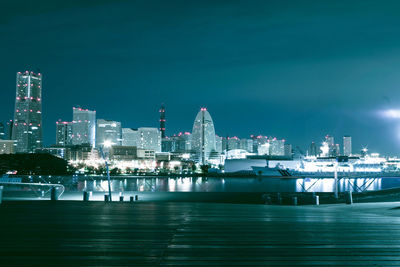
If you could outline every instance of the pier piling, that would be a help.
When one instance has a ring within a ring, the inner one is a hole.
[[[52,186],[54,187],[51,187],[51,201],[55,201],[58,200],[57,191],[56,187]]]
[[[293,197],[293,205],[296,206],[297,206],[298,202],[298,198],[297,197]]]
[[[89,201],[89,199],[90,193],[86,191],[83,191],[83,201]]]
[[[353,204],[352,193],[353,192],[349,191],[346,193],[346,204]]]

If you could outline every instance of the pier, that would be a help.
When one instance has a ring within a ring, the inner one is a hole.
[[[210,203],[117,202],[48,201],[5,201],[0,206],[0,262],[6,266],[142,266],[221,265],[229,266],[240,265],[380,265],[400,266],[400,203],[368,203],[349,205],[342,204],[315,206],[293,206]]]

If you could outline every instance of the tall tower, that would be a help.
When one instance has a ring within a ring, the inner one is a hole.
[[[42,98],[41,94],[42,88],[42,77],[40,73],[35,73],[31,71],[27,71],[23,73],[19,72],[17,74],[16,89],[16,97],[14,119],[12,134],[12,139],[15,140],[16,146],[16,152],[25,153],[31,153],[35,151],[35,149],[42,147],[42,116],[41,112],[42,108]]]
[[[166,123],[165,112],[165,108],[163,104],[162,104],[159,113],[160,111],[160,126],[161,138],[165,138],[166,137],[165,132]]]
[[[207,162],[210,157],[211,152],[216,152],[216,145],[214,124],[210,114],[206,108],[201,108],[196,117],[193,125],[192,136],[192,149],[195,153],[195,160],[203,165],[207,163]]]
[[[352,140],[351,136],[343,136],[343,155],[346,156],[350,156],[352,153]]]

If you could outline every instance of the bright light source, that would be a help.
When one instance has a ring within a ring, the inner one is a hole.
[[[106,148],[110,148],[113,144],[111,140],[105,140],[103,144],[104,147]]]
[[[400,110],[392,109],[388,109],[390,110],[386,110],[381,112],[382,116],[389,118],[396,119],[400,119]]]

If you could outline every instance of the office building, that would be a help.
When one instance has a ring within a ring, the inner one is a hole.
[[[37,149],[42,147],[42,93],[42,77],[40,73],[35,73],[31,71],[22,72],[17,72],[16,91],[16,96],[14,118],[12,134],[12,139],[15,140],[16,152],[21,153],[32,153]]]
[[[138,129],[128,128],[122,128],[122,146],[137,146],[139,141],[139,134]]]
[[[161,152],[161,134],[158,128],[144,127],[140,127],[142,128],[138,128],[138,143],[137,145],[138,149],[147,150],[152,150],[155,152]]]
[[[91,110],[74,107],[73,110],[72,133],[72,145],[84,145],[88,144],[92,147],[94,147],[96,143],[95,144],[96,134],[96,111],[91,111]]]
[[[308,155],[310,156],[314,156],[315,157],[319,155],[319,152],[317,150],[317,146],[315,142],[313,142],[310,144],[309,153]]]
[[[72,127],[72,123],[70,122],[62,121],[60,120],[56,122],[56,145],[61,147],[71,145],[72,143],[72,134],[73,136]]]
[[[120,146],[122,143],[122,134],[121,123],[116,121],[106,120],[102,119],[98,119],[97,121],[96,138],[96,147],[101,147],[106,143],[110,144],[111,145]]]
[[[352,155],[352,140],[351,136],[343,136],[343,154],[344,156],[348,156]]]
[[[285,140],[278,140],[277,138],[273,138],[273,139],[269,141],[270,145],[270,151],[269,155],[278,156],[284,156],[285,154],[285,147],[284,149]]]

